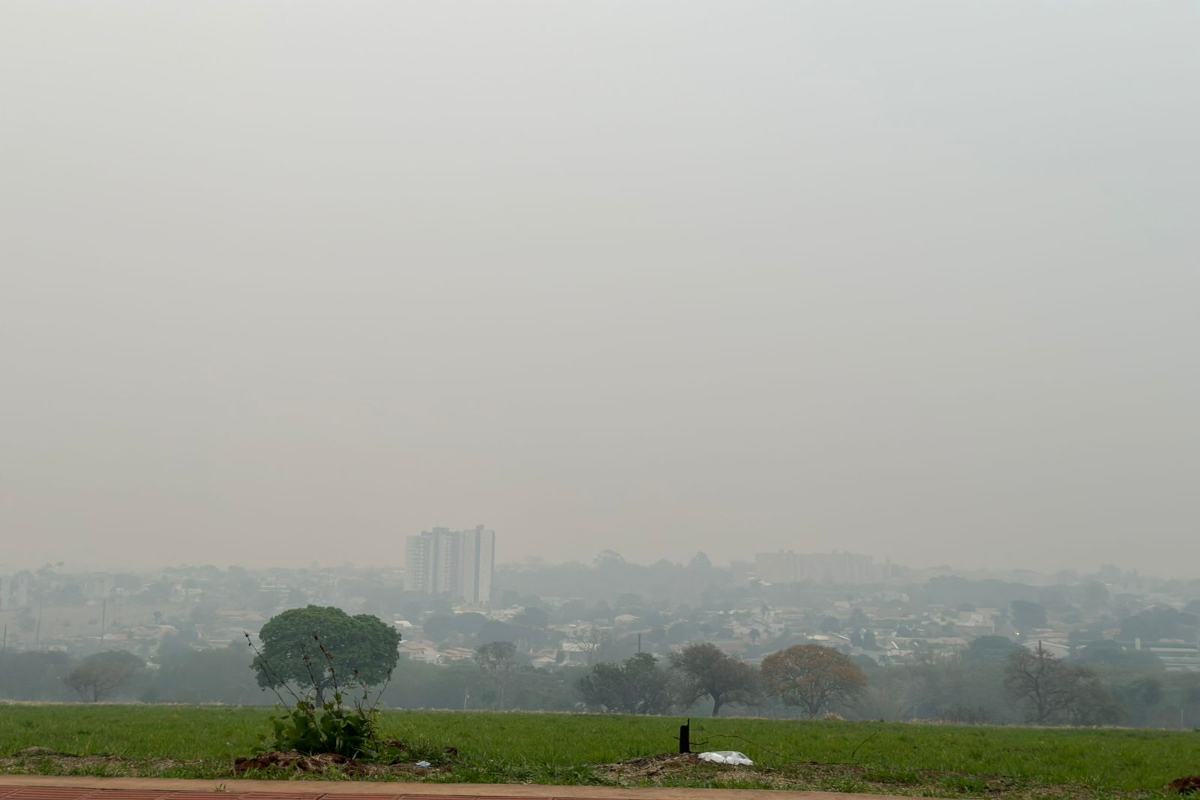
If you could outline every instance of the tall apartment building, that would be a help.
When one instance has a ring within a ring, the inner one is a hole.
[[[469,530],[455,531],[440,527],[407,537],[406,548],[406,589],[427,594],[446,594],[469,605],[484,605],[490,600],[495,557],[495,533],[481,525]]]
[[[460,592],[464,602],[473,605],[481,605],[490,602],[495,559],[495,532],[490,530],[484,530],[482,526],[478,526],[473,530],[462,532],[459,554],[460,564]]]

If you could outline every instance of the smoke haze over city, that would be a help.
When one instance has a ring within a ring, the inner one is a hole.
[[[406,537],[439,526],[495,530],[497,562],[588,560],[607,548],[640,563],[703,552],[720,563],[766,551],[854,551],[913,565],[1095,569],[1102,564],[1195,578],[1200,557],[1200,368],[1200,270],[1200,53],[1195,6],[1122,4],[794,3],[155,3],[118,0],[93,7],[9,2],[0,23],[0,565],[109,569],[177,564],[403,564]]]

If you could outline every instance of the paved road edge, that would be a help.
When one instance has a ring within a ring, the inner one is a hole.
[[[542,800],[561,798],[568,800],[688,800],[695,797],[707,800],[897,800],[893,797],[876,795],[775,790],[683,788],[671,787],[620,787],[507,784],[421,783],[411,782],[223,780],[193,779],[109,778],[86,776],[41,776],[0,774],[0,789],[29,788],[85,789],[133,792],[191,792],[276,794],[292,796],[351,795],[454,797],[511,798]]]

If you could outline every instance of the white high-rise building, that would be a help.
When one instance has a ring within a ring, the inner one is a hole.
[[[471,530],[455,531],[439,527],[406,538],[406,589],[427,594],[447,594],[470,605],[486,605],[490,600],[495,554],[495,533],[481,525]]]
[[[457,562],[458,533],[444,528],[436,528],[407,538],[405,568],[407,589],[427,594],[439,594],[453,590],[457,573],[451,569]]]
[[[474,530],[462,531],[459,547],[460,573],[460,593],[464,602],[471,605],[484,605],[490,601],[492,579],[494,571],[495,539],[495,532],[478,525]]]

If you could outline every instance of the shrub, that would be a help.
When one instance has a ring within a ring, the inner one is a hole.
[[[272,687],[280,701],[277,712],[271,719],[272,734],[260,734],[258,753],[296,751],[306,755],[335,754],[351,759],[395,762],[399,757],[399,744],[392,742],[383,742],[379,734],[377,707],[387,681],[372,700],[369,687],[365,685],[357,671],[347,688],[339,684],[334,655],[324,647],[317,633],[312,636],[319,657],[305,652],[302,658],[312,683],[303,695],[296,692],[286,681],[282,680],[246,634],[247,641],[257,654],[256,667],[271,673],[277,685],[291,694],[294,702],[290,706],[279,691]],[[334,690],[329,699],[321,700],[328,686]],[[313,668],[313,661],[318,658],[321,669]],[[348,698],[349,690],[356,691]]]

